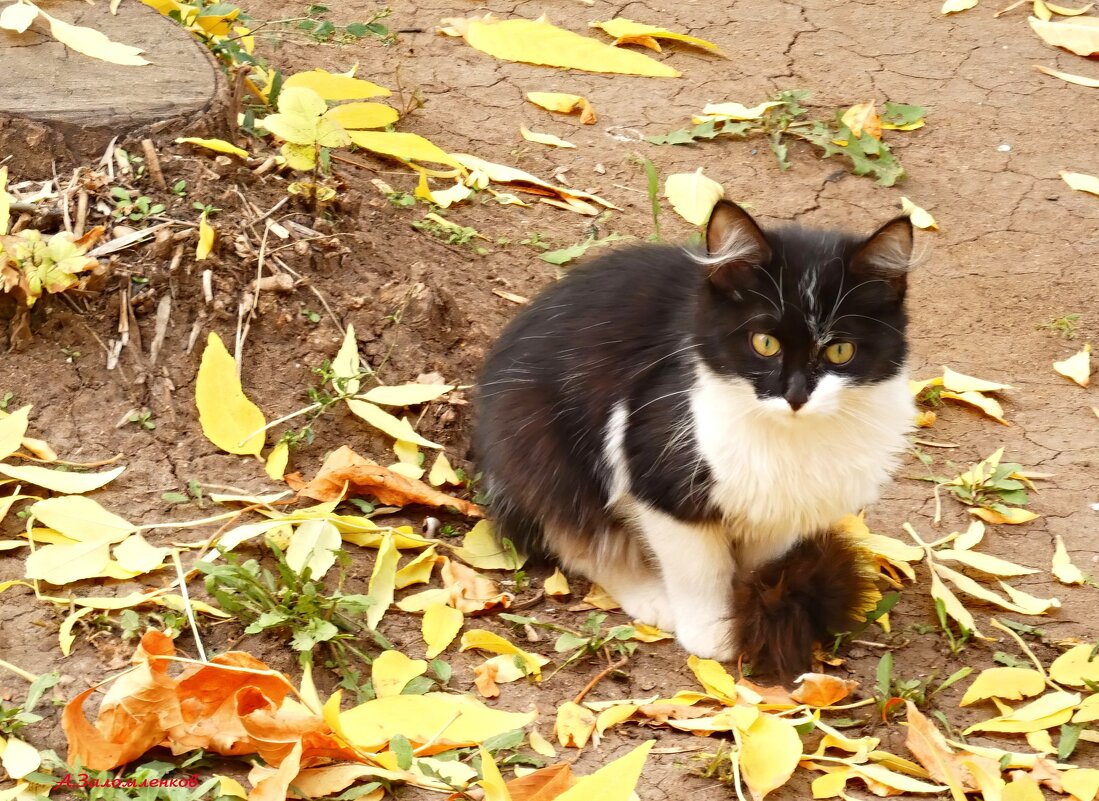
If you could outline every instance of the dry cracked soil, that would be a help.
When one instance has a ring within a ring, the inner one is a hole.
[[[312,283],[286,295],[264,295],[244,350],[243,385],[271,419],[303,406],[312,368],[335,353],[342,335],[318,295],[343,325],[354,324],[364,359],[391,384],[436,371],[449,382],[472,384],[489,343],[518,308],[493,290],[530,297],[555,279],[558,269],[540,260],[531,240],[558,248],[614,232],[644,240],[653,232],[642,157],[651,159],[661,177],[702,167],[735,200],[748,203],[763,221],[845,226],[867,231],[898,213],[902,194],[934,213],[941,230],[918,234],[926,259],[910,280],[912,374],[929,378],[943,366],[1012,384],[1004,399],[1007,427],[957,404],[940,408],[936,425],[919,436],[950,448],[922,447],[941,474],[972,463],[999,449],[1030,470],[1050,473],[1028,507],[1042,516],[1026,526],[992,526],[983,549],[1042,570],[1014,583],[1033,595],[1061,597],[1062,607],[1040,621],[1049,641],[1095,638],[1095,587],[1062,587],[1048,573],[1056,534],[1085,573],[1099,575],[1099,429],[1097,388],[1079,389],[1050,368],[1098,334],[1099,198],[1068,189],[1058,171],[1097,173],[1095,91],[1041,75],[1032,64],[1096,76],[1098,64],[1049,47],[1033,36],[1021,8],[995,19],[993,2],[944,18],[936,1],[694,0],[611,3],[414,0],[396,5],[385,24],[402,32],[389,48],[370,38],[351,45],[319,45],[292,35],[259,35],[260,52],[282,70],[359,67],[359,75],[401,90],[396,107],[418,92],[425,102],[400,124],[453,152],[468,152],[596,192],[622,208],[607,218],[587,218],[541,204],[523,208],[476,203],[451,209],[447,217],[482,233],[485,252],[444,242],[409,226],[423,211],[391,205],[369,182],[378,177],[409,193],[415,177],[401,167],[358,153],[359,167],[337,162],[344,198],[331,228],[334,243],[282,253]],[[128,347],[116,369],[107,370],[101,345],[117,335],[118,285],[73,307],[54,301],[35,314],[33,344],[0,360],[0,394],[34,406],[32,429],[68,459],[87,462],[122,454],[128,471],[96,498],[137,522],[192,518],[210,512],[161,500],[193,480],[212,488],[271,489],[256,463],[217,452],[198,429],[192,393],[200,348],[187,349],[194,330],[234,337],[237,300],[255,270],[255,259],[224,236],[213,276],[213,302],[206,302],[190,252],[175,272],[143,248],[121,254],[115,274],[147,277],[145,293],[172,293],[174,317],[157,367]],[[866,99],[928,106],[926,127],[887,135],[909,177],[887,189],[798,143],[790,148],[791,170],[780,170],[763,140],[718,140],[680,147],[649,145],[642,137],[684,128],[705,103],[733,100],[752,105],[790,87],[812,92],[807,104],[818,118]],[[503,17],[541,15],[573,31],[615,15],[666,25],[719,43],[728,59],[672,44],[658,57],[684,73],[678,80],[596,75],[498,61],[434,31],[441,18],[486,12]],[[0,604],[0,654],[33,672],[60,669],[66,698],[124,663],[133,644],[121,645],[116,632],[80,629],[74,653],[62,659],[56,643],[60,615],[17,587]],[[869,631],[863,639],[896,648],[896,674],[905,678],[948,676],[961,666],[988,667],[1009,642],[974,641],[954,656],[936,629],[922,567],[917,583],[904,588],[890,635]],[[611,732],[600,746],[566,754],[584,774],[649,737],[659,741],[637,789],[643,801],[729,798],[728,787],[686,774],[700,739],[625,725]],[[228,230],[242,210],[237,186],[263,211],[279,200],[282,185],[256,182],[245,169],[213,172],[208,157],[160,142],[168,181],[187,176],[192,197],[227,209],[212,220]],[[967,524],[965,508],[946,497],[940,526],[924,465],[910,457],[880,503],[867,511],[871,529],[899,537],[902,522],[939,535]],[[667,642],[641,646],[624,677],[601,682],[594,700],[666,694],[695,685],[679,648]],[[388,443],[345,414],[334,412],[318,421],[316,441],[294,452],[292,467],[311,476],[325,453],[343,444],[388,463]],[[538,685],[510,684],[494,703],[513,710],[538,705],[540,731],[550,734],[554,708],[577,693],[600,668],[593,660]],[[439,405],[419,425],[468,470],[469,405]],[[238,647],[294,672],[285,643],[226,624],[207,627],[208,649]],[[523,100],[527,91],[561,91],[587,96],[600,116],[595,126],[544,112]],[[855,643],[835,670],[871,691],[882,647]],[[392,612],[382,627],[397,645],[418,649],[418,619]],[[245,9],[259,21],[302,16],[302,3],[250,0]],[[523,613],[577,625],[586,614],[543,599]],[[574,141],[576,150],[548,149],[519,139],[520,124]],[[952,688],[934,700],[958,727],[974,719]],[[353,548],[349,585],[364,587],[375,551]],[[903,727],[876,727],[866,709],[859,711],[887,749],[903,754]],[[455,688],[472,689],[473,655],[451,654]],[[348,22],[371,14],[373,3],[354,0],[334,5],[332,19]],[[1037,326],[1068,314],[1083,315],[1074,341]],[[64,751],[56,710],[30,739]],[[661,218],[665,239],[685,240],[693,230],[666,207]],[[0,580],[21,576],[21,552],[0,552]],[[151,301],[138,308],[137,324],[147,348],[154,325]],[[155,430],[124,422],[133,409],[150,408]],[[797,779],[773,798],[807,798],[807,782]],[[291,203],[277,216],[309,224],[313,219]],[[16,678],[3,675],[0,696],[23,693]],[[1083,744],[1077,761],[1099,763],[1099,747]],[[528,598],[547,573],[532,569]],[[198,533],[150,535],[158,544]],[[23,522],[9,518],[3,535],[14,536]],[[482,624],[511,635],[509,627],[488,617]],[[1036,644],[1047,663],[1057,649]],[[194,654],[186,632],[179,648]]]

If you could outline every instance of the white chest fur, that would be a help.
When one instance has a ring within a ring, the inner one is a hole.
[[[912,425],[914,408],[904,372],[889,380],[868,386],[854,386],[833,375],[826,376],[816,388],[808,403],[795,414],[783,399],[760,401],[746,379],[721,378],[699,363],[690,403],[698,445],[715,481],[710,499],[721,509],[736,538],[760,541],[789,540],[815,532],[876,500],[906,447],[905,435]]]

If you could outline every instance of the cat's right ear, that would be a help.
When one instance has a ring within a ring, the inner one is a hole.
[[[739,206],[727,200],[719,200],[712,211],[707,225],[706,240],[709,261],[713,266],[710,278],[715,285],[728,291],[735,288],[739,282],[737,278],[750,269],[764,265],[771,258],[771,249],[760,227],[750,215]]]

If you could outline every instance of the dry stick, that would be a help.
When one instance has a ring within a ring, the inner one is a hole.
[[[0,658],[0,667],[4,668],[11,672],[32,683],[36,681],[39,677],[12,664]]]
[[[201,662],[208,663],[205,651],[199,633],[192,606],[190,600],[185,577],[179,555],[178,549],[172,549],[172,558],[177,574],[179,582],[180,592]]]
[[[238,373],[241,371],[244,343],[250,331],[251,323],[255,316],[260,294],[259,283],[262,277],[264,268],[268,237],[270,229],[270,225],[265,225],[261,239],[257,261],[256,278],[256,288],[252,291],[251,303],[245,309],[245,304],[241,303],[238,310],[239,316],[235,351],[234,355]]]
[[[167,184],[164,177],[157,152],[151,139],[146,138],[141,141],[141,146],[145,156],[146,162],[146,167],[149,173],[158,187],[163,190],[167,190]]]
[[[615,662],[609,665],[594,677],[578,694],[573,700],[573,703],[579,704],[590,691],[603,679],[616,670],[626,665],[629,659],[627,655]]]
[[[76,238],[80,238],[84,234],[87,219],[88,203],[89,198],[87,190],[81,189],[78,196],[77,216],[74,228],[73,233]]]

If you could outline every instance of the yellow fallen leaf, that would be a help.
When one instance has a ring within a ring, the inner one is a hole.
[[[414,133],[396,132],[362,131],[348,131],[349,137],[354,144],[369,151],[408,162],[423,162],[441,164],[460,169],[460,166],[452,156],[425,138]]]
[[[427,693],[423,695],[401,695],[373,699],[342,713],[338,711],[338,700],[329,699],[325,707],[325,719],[342,738],[367,751],[376,751],[385,747],[393,736],[402,734],[416,746],[432,742],[429,753],[436,753],[457,747],[477,745],[493,736],[525,727],[537,717],[537,712],[513,713],[489,708],[473,696],[444,693]]]
[[[908,216],[915,227],[926,230],[929,229],[938,229],[937,223],[932,215],[906,197],[901,197],[902,212]]]
[[[247,799],[248,793],[238,781],[230,777],[218,774],[214,774],[219,780],[218,795],[243,799]]]
[[[556,750],[548,740],[536,730],[532,730],[529,735],[529,740],[532,750],[541,755],[551,759],[556,758],[557,754]]]
[[[59,645],[63,656],[69,656],[73,645],[75,641],[75,635],[73,632],[73,628],[78,621],[83,617],[91,613],[97,611],[92,607],[83,607],[68,615],[59,627]]]
[[[1036,34],[1048,44],[1066,49],[1078,55],[1086,57],[1099,54],[1099,25],[1089,24],[1095,21],[1091,18],[1078,18],[1055,22],[1041,20],[1035,17],[1029,17],[1028,22]]]
[[[392,532],[386,532],[379,547],[369,583],[367,596],[372,599],[372,605],[366,610],[366,621],[369,628],[374,631],[393,600],[399,552],[394,545]]]
[[[1099,88],[1099,79],[1095,78],[1091,78],[1074,74],[1062,72],[1040,65],[1034,65],[1035,69],[1042,73],[1074,84],[1092,88]]]
[[[184,137],[180,137],[175,140],[176,143],[190,144],[217,152],[237,156],[243,159],[249,157],[249,152],[225,140],[214,138]]]
[[[1090,344],[1086,344],[1082,350],[1067,359],[1053,363],[1054,370],[1061,375],[1073,381],[1082,387],[1088,387],[1091,369],[1090,364],[1090,354],[1091,348]]]
[[[205,436],[220,449],[229,453],[259,456],[266,436],[262,430],[267,423],[262,411],[244,394],[235,362],[216,333],[211,332],[203,354],[196,381],[195,396],[199,414],[199,421]]]
[[[939,395],[940,399],[955,400],[979,409],[988,416],[1004,425],[1010,425],[1003,416],[1003,409],[1000,403],[995,399],[974,391],[962,392],[949,391],[944,389]]]
[[[1073,564],[1061,536],[1057,535],[1055,539],[1056,546],[1052,562],[1052,573],[1060,583],[1068,585],[1082,584],[1085,579],[1083,572]]]
[[[408,384],[375,387],[358,397],[369,402],[383,405],[403,407],[421,405],[430,402],[455,389],[453,385],[442,385],[412,383]]]
[[[137,530],[137,526],[105,509],[93,499],[77,495],[69,495],[37,501],[28,508],[42,524],[74,540],[83,541],[99,540],[115,543],[123,540]]]
[[[448,590],[444,588],[433,588],[407,596],[396,602],[396,607],[404,612],[423,613],[428,608],[436,604],[447,604],[451,598]]]
[[[487,15],[482,18],[451,18],[443,21],[449,28],[442,30],[446,34],[463,37],[469,45],[498,59],[593,72],[658,77],[677,77],[681,74],[669,66],[641,54],[606,45],[599,41],[555,26],[545,21],[520,19],[498,20]]]
[[[957,13],[973,8],[978,4],[978,0],[946,0],[943,4],[941,10],[941,14],[946,15]]]
[[[996,698],[1004,700],[1017,700],[1038,695],[1045,689],[1045,678],[1039,671],[1029,668],[997,667],[983,670],[966,691],[959,706],[966,706],[981,700]]]
[[[711,659],[701,659],[691,654],[688,660],[688,666],[694,674],[699,682],[709,694],[729,706],[736,705],[738,690],[736,682],[720,663]]]
[[[1019,775],[1004,786],[1000,797],[1001,801],[1044,801],[1045,797],[1039,785],[1034,779],[1024,775]]]
[[[550,596],[560,596],[572,594],[568,583],[567,579],[559,569],[555,569],[554,573],[543,582],[543,588],[546,594]]]
[[[12,736],[6,738],[0,737],[0,764],[5,770],[11,779],[18,780],[38,770],[41,764],[41,756],[37,749],[19,738]],[[32,795],[28,793],[19,793],[9,797],[18,799]],[[14,789],[19,792],[21,786],[17,785]]]
[[[966,736],[975,731],[1022,733],[1052,728],[1068,721],[1072,717],[1073,709],[1081,702],[1080,694],[1061,691],[1053,691],[1019,708],[994,718],[974,724],[963,732]]]
[[[1094,3],[1089,3],[1082,7],[1073,9],[1047,2],[1043,4],[1055,14],[1063,16],[1077,16],[1085,14],[1094,6]]]
[[[572,210],[592,216],[599,213],[591,204],[595,203],[610,209],[621,210],[617,206],[596,195],[571,188],[559,187],[516,168],[487,161],[468,154],[458,153],[452,155],[467,169],[471,171],[471,179],[477,176],[484,181],[476,186],[487,185],[488,181],[511,184],[517,190],[541,196],[543,201],[551,203],[555,200],[591,201],[577,206],[568,206]]]
[[[596,718],[592,711],[571,701],[567,701],[558,708],[554,730],[559,744],[563,747],[571,747],[582,749],[587,743],[595,730]]]
[[[525,651],[499,635],[483,629],[474,629],[465,632],[462,636],[460,648],[461,651],[476,649],[514,657],[521,662],[520,667],[537,680],[541,680],[541,663],[536,656]]]
[[[1040,571],[1036,569],[1027,567],[987,554],[967,550],[960,549],[941,549],[936,552],[936,556],[941,560],[958,562],[989,574],[1004,577],[1011,577],[1034,574]]]
[[[437,560],[437,556],[434,544],[426,549],[397,571],[395,579],[395,585],[398,589],[419,583],[425,583],[429,581]]]
[[[947,390],[958,393],[973,392],[997,392],[1013,388],[1009,385],[978,378],[957,372],[944,365],[941,385]]]
[[[309,71],[298,73],[287,78],[284,83],[284,88],[302,87],[312,89],[326,101],[343,100],[356,100],[380,96],[391,96],[391,91],[371,82],[344,75],[330,73],[322,69],[315,69]]]
[[[101,32],[91,28],[70,24],[54,17],[38,8],[39,15],[48,21],[52,36],[67,47],[84,55],[111,63],[127,66],[141,66],[151,63],[140,56],[142,49],[113,41]]]
[[[946,614],[953,619],[966,631],[971,631],[976,637],[984,638],[976,627],[973,616],[940,578],[937,570],[932,570],[930,594],[933,599],[941,600]]]
[[[32,484],[58,493],[75,495],[89,492],[100,488],[116,478],[126,469],[122,466],[98,473],[78,473],[35,466],[18,466],[0,463],[0,474],[21,482]]]
[[[446,456],[442,451],[437,456],[428,474],[428,483],[437,487],[447,484],[455,486],[461,486],[463,481],[454,470]]]
[[[390,414],[374,404],[352,398],[345,400],[350,411],[374,427],[395,439],[414,443],[423,447],[434,448],[441,448],[442,446],[423,437],[415,431],[407,421]]]
[[[1099,720],[1099,695],[1094,694],[1087,697],[1079,706],[1072,719],[1072,723],[1089,723]]]
[[[802,743],[794,724],[787,719],[768,714],[760,714],[750,727],[740,733],[741,747],[739,757],[741,773],[754,798],[758,801],[787,782],[801,759]]]
[[[595,124],[597,120],[597,115],[587,99],[578,95],[560,93],[528,92],[526,98],[531,102],[547,110],[564,114],[579,113],[582,124]]]
[[[288,464],[289,454],[289,443],[284,440],[280,440],[272,449],[269,453],[265,461],[265,472],[268,477],[274,481],[281,481],[285,473]]]
[[[880,118],[876,111],[874,102],[870,101],[855,105],[846,110],[841,118],[841,122],[848,127],[854,137],[859,138],[864,132],[874,138],[880,140],[882,131]]]
[[[1094,646],[1088,644],[1075,646],[1059,656],[1050,666],[1050,676],[1056,683],[1077,687],[1084,687],[1088,682],[1099,683],[1099,656],[1089,659]]]
[[[364,102],[354,102],[334,106],[326,115],[327,119],[334,121],[348,131],[355,130],[383,128],[396,122],[399,118],[398,112],[389,106],[380,103]]]
[[[120,542],[113,550],[115,559],[121,569],[138,575],[150,572],[162,566],[165,559],[171,554],[171,549],[164,547],[156,547],[147,542],[141,535],[135,534]]]
[[[1099,794],[1099,769],[1088,768],[1066,770],[1061,776],[1062,790],[1072,796],[1073,801],[1093,801]]]
[[[1047,730],[1041,730],[1039,731],[1026,733],[1025,738],[1030,748],[1043,755],[1056,754],[1057,748],[1053,743],[1050,734]]]
[[[476,783],[482,788],[484,801],[512,801],[511,795],[490,752],[480,745],[479,750],[482,768],[482,779]]]
[[[427,659],[433,659],[445,650],[453,641],[462,628],[464,617],[462,612],[445,604],[436,603],[425,609],[422,621],[422,635],[427,646],[426,655]]]
[[[635,748],[625,755],[609,763],[588,776],[580,777],[576,784],[555,798],[555,801],[630,801],[640,777],[648,754],[656,741],[650,740]]]
[[[207,221],[206,213],[203,213],[199,222],[199,233],[195,256],[196,260],[207,260],[212,251],[216,240],[216,231]]]
[[[781,102],[773,101],[764,102],[750,108],[740,103],[731,102],[713,103],[705,105],[700,115],[693,116],[692,121],[696,125],[704,122],[721,120],[728,121],[752,121],[761,119],[767,111],[782,104]]]
[[[660,27],[637,22],[621,17],[617,17],[605,22],[589,22],[590,27],[599,28],[616,39],[614,46],[635,43],[639,44],[646,40],[654,40],[663,39],[680,42],[708,50],[718,55],[724,55],[716,45],[708,41],[696,37],[672,32]],[[651,48],[660,53],[660,45]]]
[[[27,405],[0,419],[0,459],[6,458],[17,451],[20,447],[28,426],[28,419],[31,406]]]
[[[621,608],[619,604],[601,587],[593,584],[589,593],[583,600],[584,603],[593,607],[606,611],[613,611]]]
[[[340,349],[331,363],[331,367],[337,388],[345,394],[352,395],[358,393],[360,386],[360,363],[357,340],[353,324],[348,324]]]
[[[19,33],[24,33],[33,21],[37,18],[39,11],[37,7],[30,3],[16,2],[5,7],[0,13],[0,29],[10,30]],[[0,235],[7,233],[6,230],[0,230]]]
[[[110,560],[110,543],[106,541],[79,542],[71,544],[53,544],[40,547],[27,557],[25,564],[25,577],[29,579],[38,579],[57,585],[62,585],[77,581],[102,575]]]
[[[1004,512],[985,508],[970,508],[969,513],[991,524],[1000,524],[1017,525],[1033,521],[1040,516],[1028,510],[1016,507],[1008,507]]]
[[[427,662],[423,660],[413,660],[397,650],[390,649],[383,652],[374,659],[371,668],[372,683],[377,698],[381,698],[399,695],[407,683],[413,679],[424,674],[427,669]]]
[[[284,549],[287,565],[295,572],[302,575],[308,567],[312,579],[320,580],[335,563],[336,555],[342,548],[342,537],[338,528],[330,522],[322,519],[311,519],[303,522],[297,526],[289,543]]]
[[[700,226],[707,221],[715,205],[725,194],[723,186],[703,174],[703,168],[699,168],[695,172],[669,175],[665,183],[665,195],[677,213],[693,225]]]
[[[432,191],[429,185],[426,172],[421,172],[419,182],[413,194],[417,197],[444,209],[469,198],[473,192],[471,188],[459,182],[449,189]]]
[[[492,523],[487,520],[480,520],[464,537],[462,546],[453,548],[453,553],[472,567],[489,570],[517,570],[525,564],[526,556],[517,554],[514,549],[503,544],[498,540]]]
[[[576,148],[576,145],[551,134],[533,132],[521,125],[520,130],[521,135],[524,140],[536,143],[559,148]]]
[[[928,428],[933,427],[937,419],[937,415],[934,411],[926,410],[924,411],[920,411],[915,415],[914,422],[918,428]]]

